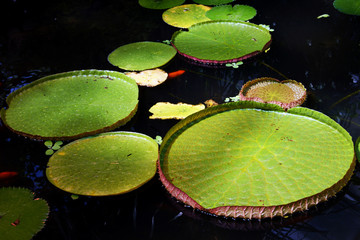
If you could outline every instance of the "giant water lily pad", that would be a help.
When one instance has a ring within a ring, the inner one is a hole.
[[[138,87],[135,81],[121,73],[110,71],[88,70],[82,70],[57,74],[45,77],[31,83],[15,91],[8,96],[7,100],[8,108],[1,111],[1,116],[2,120],[10,129],[19,134],[33,138],[40,139],[71,139],[106,131],[113,129],[127,122],[136,112],[138,101]]]
[[[246,5],[238,5],[238,4],[233,6],[229,5],[223,5],[215,7],[214,7],[210,10],[206,12],[206,16],[212,20],[233,20],[246,21],[252,19],[257,14],[256,9],[250,6]]]
[[[305,101],[306,95],[306,90],[304,86],[300,83],[294,80],[290,80],[280,81],[273,78],[265,77],[252,80],[243,85],[242,89],[240,91],[239,96],[240,100],[249,100],[267,103],[273,103],[279,105],[285,109],[291,108],[300,105]]]
[[[48,214],[49,208],[45,200],[36,198],[34,201],[34,194],[27,189],[21,188],[0,188],[0,232],[1,234],[0,239],[9,240],[29,240],[44,227]]]
[[[163,20],[168,24],[175,27],[182,28],[187,28],[197,23],[203,22],[205,21],[209,21],[210,19],[205,15],[207,11],[211,9],[210,7],[196,4],[185,4],[187,5],[183,5],[171,8],[165,11],[162,16]]]
[[[186,1],[184,0],[139,0],[139,3],[142,7],[152,9],[166,9],[171,8],[182,4]]]
[[[346,185],[355,167],[354,149],[351,137],[340,125],[322,113],[310,109],[299,107],[291,108],[286,112],[279,106],[272,104],[267,104],[250,101],[242,101],[214,106],[194,114],[183,120],[173,127],[165,136],[160,151],[160,161],[159,168],[160,178],[168,191],[176,198],[193,207],[213,214],[231,217],[252,218],[262,218],[280,216],[307,209],[312,206],[333,196]]]
[[[269,46],[271,42],[271,36],[268,30],[258,25],[246,22],[228,21],[211,21],[193,25],[186,31],[177,31],[172,38],[172,42],[174,46],[180,54],[193,60],[205,63],[220,63],[237,62],[255,55],[266,50]]]
[[[109,132],[86,138],[75,141],[65,146],[59,150],[50,158],[46,172],[47,177],[52,184],[61,189],[68,192],[81,195],[97,196],[114,195],[128,192],[141,186],[153,177],[156,172],[156,162],[158,158],[158,144],[151,138],[145,135],[139,133],[123,132]]]
[[[170,61],[176,54],[176,52],[173,47],[163,43],[146,41],[144,42],[137,42],[128,44],[121,46],[110,53],[108,57],[108,61],[113,65],[118,67],[122,69],[133,71],[139,71],[156,68],[164,65]]]
[[[333,3],[334,7],[339,11],[346,14],[355,15],[360,15],[360,1],[358,0],[335,0]]]

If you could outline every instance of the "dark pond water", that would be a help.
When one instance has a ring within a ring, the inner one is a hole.
[[[0,124],[0,171],[16,171],[20,174],[15,178],[0,182],[0,186],[22,186],[31,189],[37,196],[48,200],[51,210],[46,226],[34,239],[194,239],[360,239],[360,190],[358,169],[347,187],[331,200],[307,211],[287,218],[262,221],[229,220],[208,216],[188,208],[170,198],[156,177],[138,190],[125,195],[108,197],[81,197],[74,201],[70,194],[57,189],[48,182],[44,174],[48,158],[44,153],[46,149],[42,142],[34,141],[15,135]],[[360,134],[359,100],[360,70],[360,17],[341,14],[332,7],[332,1],[326,0],[311,1],[278,0],[270,1],[235,1],[251,5],[259,11],[252,22],[270,25],[274,30],[271,51],[247,62],[238,69],[205,67],[192,64],[178,56],[164,68],[167,72],[184,69],[186,73],[157,87],[140,89],[140,103],[138,113],[128,124],[118,129],[144,133],[152,137],[163,136],[176,121],[149,120],[149,108],[158,101],[181,102],[196,104],[211,98],[220,103],[227,97],[236,95],[244,82],[259,77],[289,78],[302,82],[310,92],[305,106],[323,112],[341,124],[352,135],[354,142]],[[161,41],[169,39],[176,29],[165,24],[161,18],[162,11],[143,9],[134,1],[89,0],[71,1],[31,1],[1,0],[0,5],[0,106],[4,108],[6,96],[15,89],[46,75],[73,70],[92,69],[119,70],[107,62],[107,55],[114,49],[123,44],[139,41]],[[316,19],[323,13],[330,14],[329,18]]]

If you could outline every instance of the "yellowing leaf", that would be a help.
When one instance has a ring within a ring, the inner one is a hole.
[[[152,113],[154,114],[149,117],[151,119],[183,119],[192,114],[201,110],[205,109],[205,105],[203,104],[193,105],[182,103],[174,104],[167,102],[158,102],[148,110]]]
[[[136,72],[130,72],[124,73],[128,76],[134,79],[138,85],[142,86],[153,87],[158,85],[162,83],[167,79],[168,75],[165,71],[162,70],[157,68],[158,69],[144,70],[146,71]]]

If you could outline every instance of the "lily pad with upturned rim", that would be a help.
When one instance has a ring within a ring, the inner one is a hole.
[[[48,216],[49,208],[46,201],[42,199],[34,198],[34,194],[30,190],[23,188],[0,188],[0,227],[1,239],[8,240],[29,240],[44,227],[46,220]]]
[[[186,31],[178,31],[173,34],[172,39],[172,43],[176,49],[181,55],[198,62],[213,64],[221,64],[234,62],[238,62],[242,60],[256,55],[268,49],[271,42],[271,36],[268,30],[258,25],[250,23],[238,21],[227,21],[210,21],[196,24],[192,26]]]
[[[252,19],[257,14],[256,9],[250,6],[246,5],[239,5],[237,4],[233,6],[231,5],[223,5],[214,7],[208,11],[206,12],[206,16],[212,20],[229,20],[246,21]]]
[[[129,192],[141,186],[151,179],[156,174],[156,162],[158,159],[158,145],[155,140],[143,134],[128,132],[110,132],[77,140],[66,145],[60,149],[50,158],[46,172],[47,177],[52,184],[61,189],[68,192],[79,195],[98,196],[114,195]]]
[[[202,5],[194,4],[185,4],[187,5],[183,5],[171,8],[165,11],[162,16],[163,20],[168,24],[175,27],[182,28],[188,28],[193,25],[197,23],[208,21],[210,21],[210,19],[205,15],[207,11],[211,9],[210,7]]]
[[[124,45],[119,47],[109,54],[108,61],[113,65],[125,70],[134,71],[141,71],[156,68],[164,65],[170,61],[176,54],[175,48],[163,43],[157,42],[143,41],[145,42],[137,42]]]
[[[280,81],[274,78],[265,77],[255,79],[244,84],[240,91],[239,96],[240,100],[249,100],[267,103],[273,103],[278,105],[286,109],[294,107],[300,105],[305,101],[306,97],[306,89],[301,83],[294,80],[288,80]]]
[[[291,214],[297,211],[303,211],[333,196],[344,187],[351,177],[355,166],[354,149],[351,137],[340,125],[322,113],[310,109],[299,107],[291,108],[286,112],[279,106],[272,104],[267,104],[250,101],[223,104],[209,108],[194,114],[176,124],[165,136],[160,151],[159,172],[161,180],[171,195],[193,207],[212,214],[229,217],[254,218],[269,218]]]
[[[8,109],[1,109],[1,118],[5,125],[15,132],[21,135],[36,139],[53,140],[73,139],[111,130],[129,121],[136,112],[138,101],[138,87],[133,79],[119,72],[95,70],[82,70],[56,74],[45,77],[35,81],[11,93],[7,98]]]
[[[186,1],[184,0],[139,0],[139,3],[142,7],[152,9],[166,9],[171,8],[182,4]]]

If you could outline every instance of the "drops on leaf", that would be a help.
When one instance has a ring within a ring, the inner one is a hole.
[[[46,171],[47,178],[52,184],[61,189],[68,192],[79,195],[98,196],[113,195],[125,193],[133,190],[141,186],[151,179],[155,175],[156,169],[156,162],[158,158],[158,145],[155,140],[143,134],[127,132],[109,132],[77,140],[66,145],[53,154],[48,163],[48,167]]]
[[[266,77],[255,79],[244,84],[239,94],[240,100],[249,100],[267,103],[273,103],[278,105],[286,109],[294,107],[300,105],[305,101],[306,97],[306,90],[304,86],[300,83],[296,81],[292,80],[279,81],[279,80],[272,78]]]
[[[246,5],[238,5],[238,4],[233,6],[231,5],[223,5],[214,7],[208,11],[206,12],[206,16],[212,20],[229,20],[246,21],[252,19],[257,14],[256,9],[250,6]]]
[[[142,7],[152,9],[166,9],[180,5],[184,3],[186,1],[184,0],[139,0],[139,3]]]
[[[266,50],[269,46],[271,42],[271,36],[268,30],[255,24],[245,22],[233,21],[211,21],[193,25],[186,31],[177,31],[172,37],[172,42],[174,46],[180,54],[195,61],[211,64],[221,64],[239,62],[242,60],[258,54]]]
[[[168,77],[168,75],[164,70],[160,69],[156,68],[158,69],[145,70],[140,72],[127,72],[124,74],[134,79],[138,85],[142,86],[153,87],[159,85],[165,81]]]
[[[205,105],[203,104],[194,105],[182,103],[173,104],[168,102],[158,102],[148,110],[153,114],[148,118],[153,119],[183,119],[190,115],[203,109],[205,109]]]
[[[194,24],[210,20],[209,18],[205,16],[206,12],[211,9],[210,7],[196,4],[185,4],[187,5],[176,6],[178,7],[171,8],[165,11],[162,16],[163,20],[168,24],[175,27],[182,28],[188,28]]]
[[[170,61],[176,54],[176,52],[173,47],[164,43],[144,41],[146,42],[137,42],[124,45],[119,47],[109,54],[108,61],[113,65],[125,70],[134,71],[139,71],[156,68],[164,65]]]
[[[229,217],[254,218],[270,218],[291,214],[297,211],[303,211],[333,196],[344,187],[349,180],[355,167],[354,148],[351,136],[341,126],[324,114],[310,109],[299,107],[291,108],[286,112],[280,106],[249,101],[242,101],[218,105],[198,112],[176,124],[166,135],[160,149],[160,159],[159,170],[160,178],[166,188],[174,197],[188,205],[209,213]]]
[[[7,98],[8,108],[1,109],[1,118],[7,127],[18,134],[37,139],[49,139],[53,140],[78,138],[110,130],[124,124],[131,119],[137,110],[138,98],[138,87],[133,79],[119,72],[95,70],[82,70],[51,75],[40,79],[29,84],[11,93]]]
[[[34,194],[27,189],[23,188],[0,188],[0,232],[1,234],[0,239],[9,240],[29,240],[44,227],[49,212],[49,208],[45,200],[39,199],[38,198],[34,199]]]

